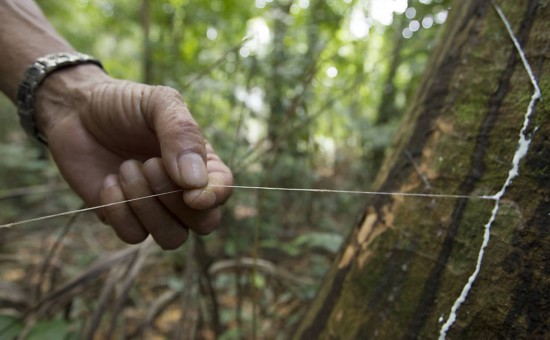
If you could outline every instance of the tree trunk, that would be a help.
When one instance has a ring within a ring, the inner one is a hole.
[[[527,153],[519,164],[519,174],[509,186],[505,186],[518,145],[519,136],[534,90],[524,64],[492,2],[488,0],[463,0],[454,2],[446,27],[430,58],[429,65],[414,102],[410,106],[394,144],[375,183],[375,190],[387,192],[408,192],[473,196],[494,195],[504,188],[502,199],[385,196],[377,195],[369,198],[364,218],[351,233],[342,251],[295,335],[305,339],[328,338],[396,339],[401,338],[437,338],[446,324],[448,338],[548,338],[550,334],[550,250],[549,246],[550,206],[550,109],[544,101],[536,101],[525,136],[532,139]],[[550,92],[550,2],[546,0],[498,0],[539,82],[543,97]],[[449,320],[453,305],[456,309],[456,321]],[[461,305],[459,296],[466,297]],[[471,289],[466,285],[470,278]]]

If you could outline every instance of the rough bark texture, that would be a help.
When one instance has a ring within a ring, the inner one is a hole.
[[[499,191],[507,178],[517,146],[519,132],[533,91],[529,78],[507,33],[491,2],[487,0],[455,0],[444,32],[432,54],[428,68],[415,100],[408,111],[394,147],[376,181],[375,189],[382,191],[435,193],[470,195],[493,195]],[[353,231],[296,334],[296,338],[313,339],[322,338],[363,339],[436,338],[453,305],[475,268],[485,226],[490,218],[495,201],[474,199],[422,198],[375,196],[369,199],[364,218]],[[510,22],[540,83],[543,99],[537,103],[528,133],[533,139],[528,153],[520,165],[520,172],[502,199],[479,275],[448,334],[448,338],[548,338],[550,334],[550,110],[544,96],[550,94],[550,0],[498,0]]]

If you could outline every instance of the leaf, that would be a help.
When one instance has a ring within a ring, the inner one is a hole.
[[[292,241],[292,245],[296,247],[303,247],[305,246],[311,248],[320,248],[327,251],[332,253],[336,253],[339,249],[343,241],[342,235],[334,233],[313,232],[302,235],[298,237]]]
[[[253,283],[256,288],[261,289],[265,287],[266,285],[266,280],[265,276],[259,273],[255,273],[255,275],[253,275]]]
[[[69,324],[63,320],[58,319],[56,320],[50,320],[38,322],[31,330],[26,338],[28,340],[56,339],[64,339],[68,333],[68,328]]]
[[[23,329],[23,324],[19,318],[13,316],[7,315],[0,315],[0,339],[13,339],[17,337]]]

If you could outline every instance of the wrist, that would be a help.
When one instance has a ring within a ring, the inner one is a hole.
[[[80,64],[67,67],[57,70],[49,75],[41,84],[36,92],[35,103],[35,121],[38,132],[48,138],[49,133],[57,122],[69,116],[79,114],[80,110],[84,109],[90,101],[92,90],[98,83],[107,82],[110,78],[99,66],[92,64]]]

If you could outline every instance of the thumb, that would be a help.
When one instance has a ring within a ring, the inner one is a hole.
[[[154,131],[159,141],[163,163],[169,176],[175,183],[184,188],[202,188],[208,184],[208,176],[206,166],[206,149],[205,140],[198,126],[184,102],[179,92],[171,88],[162,86],[149,87],[150,91],[144,91],[142,105],[142,111],[150,126]]]

